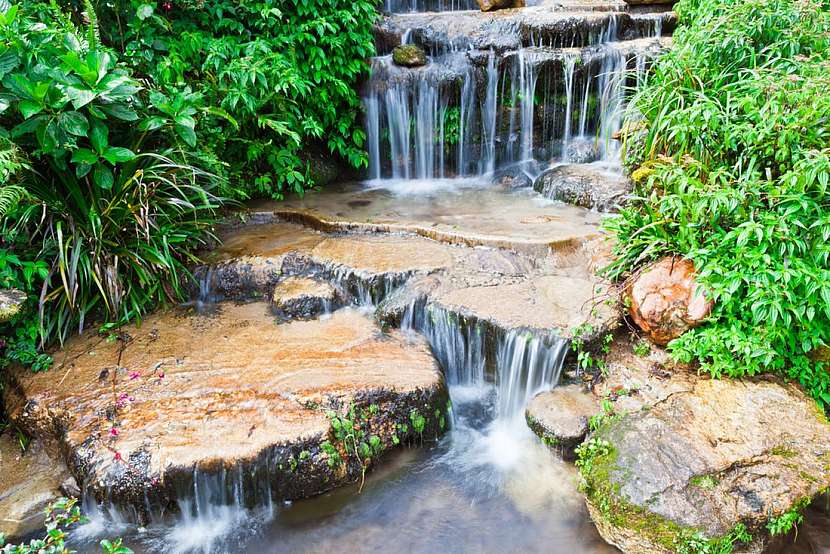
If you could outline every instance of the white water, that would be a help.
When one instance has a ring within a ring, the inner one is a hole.
[[[503,53],[486,51],[486,64],[475,65],[465,53],[451,46],[448,52],[434,52],[427,67],[408,69],[395,66],[389,55],[375,58],[364,100],[371,187],[385,180],[411,180],[419,182],[412,189],[428,188],[426,181],[475,176],[486,177],[501,169],[518,163],[533,175],[552,162],[572,162],[569,148],[576,143],[594,143],[592,160],[576,159],[577,162],[599,160],[619,164],[619,146],[611,137],[620,127],[628,89],[641,79],[651,54],[647,51],[625,51],[618,40],[621,25],[613,13],[601,27],[586,36],[564,32],[546,40],[532,35],[526,38],[527,46]],[[643,14],[635,20],[647,39],[662,36],[662,14]],[[579,51],[561,49],[586,40],[588,44]],[[412,29],[406,29],[406,42],[413,42]]]

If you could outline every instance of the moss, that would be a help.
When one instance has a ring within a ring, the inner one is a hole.
[[[591,503],[600,513],[606,523],[614,527],[631,530],[656,545],[669,551],[690,552],[698,552],[701,545],[709,545],[717,552],[731,552],[731,545],[737,542],[743,542],[748,536],[744,527],[739,524],[735,531],[720,537],[706,537],[700,529],[682,526],[642,507],[630,503],[621,495],[619,484],[613,483],[610,475],[617,470],[618,451],[606,439],[611,422],[607,422],[594,434],[594,440],[606,441],[608,448],[589,459],[584,449],[580,446],[578,466],[583,479],[581,487]],[[712,483],[714,479],[712,476],[701,476],[699,483]]]
[[[695,476],[690,479],[690,484],[697,487],[701,488],[705,490],[710,490],[715,488],[719,482],[719,480],[716,476],[711,474]]]
[[[797,452],[783,445],[776,445],[771,451],[772,456],[777,456],[785,458],[792,458],[797,456]]]

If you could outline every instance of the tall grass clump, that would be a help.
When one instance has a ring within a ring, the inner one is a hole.
[[[682,362],[698,361],[701,369],[715,377],[739,377],[771,372],[799,381],[825,408],[830,407],[830,377],[825,359],[830,337],[830,195],[830,3],[814,0],[682,0],[675,6],[680,18],[672,49],[660,58],[633,101],[626,161],[638,182],[634,201],[607,225],[616,237],[616,259],[607,272],[618,279],[654,259],[671,253],[691,259],[716,305],[709,322],[669,343],[674,356]]]

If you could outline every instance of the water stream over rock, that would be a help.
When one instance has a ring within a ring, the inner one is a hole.
[[[385,0],[387,15],[377,25],[378,56],[363,87],[369,164],[366,183],[339,185],[299,200],[254,206],[253,222],[225,233],[223,246],[208,254],[209,264],[197,269],[192,302],[178,311],[153,315],[114,346],[89,336],[67,345],[63,362],[71,390],[55,386],[50,377],[18,375],[13,399],[18,419],[60,445],[85,492],[85,508],[93,519],[77,536],[73,547],[92,552],[100,535],[121,535],[135,552],[316,552],[324,550],[406,552],[611,552],[593,528],[576,487],[576,471],[543,445],[527,427],[523,408],[534,394],[557,386],[576,327],[591,324],[582,339],[591,342],[618,323],[618,313],[607,301],[607,284],[593,274],[608,248],[600,244],[597,212],[558,203],[551,177],[535,193],[530,186],[543,171],[564,164],[588,168],[600,177],[620,174],[617,133],[629,88],[642,78],[651,58],[669,44],[675,15],[663,8],[630,11],[623,3],[597,0],[542,2],[527,8],[481,14],[472,0]],[[330,410],[349,418],[355,404],[370,450],[337,465],[329,443],[334,438]],[[430,57],[424,67],[399,67],[390,52],[398,44],[418,44]]]

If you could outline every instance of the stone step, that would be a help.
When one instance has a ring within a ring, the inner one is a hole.
[[[152,314],[138,326],[123,327],[114,341],[89,333],[71,340],[55,356],[55,367],[42,374],[19,368],[11,373],[12,385],[4,393],[9,415],[31,434],[58,444],[67,455],[71,472],[97,499],[135,508],[141,521],[174,505],[176,500],[194,498],[194,480],[205,478],[221,489],[212,501],[259,503],[308,497],[359,478],[367,459],[360,460],[336,440],[327,411],[332,410],[344,417],[351,403],[361,407],[359,424],[372,448],[371,459],[397,444],[435,435],[443,431],[448,398],[442,375],[425,341],[396,331],[383,334],[371,319],[354,309],[340,310],[328,318],[277,324],[266,303],[224,304],[203,316],[180,309]],[[414,429],[411,420],[413,409],[426,418],[422,429]],[[342,464],[326,449],[325,440],[338,449]]]
[[[382,55],[390,53],[392,48],[400,43],[404,35],[434,55],[452,51],[481,50],[493,50],[499,53],[524,47],[542,45],[561,48],[590,46],[598,43],[643,38],[660,34],[665,36],[671,34],[676,24],[676,14],[671,11],[661,11],[634,13],[626,11],[604,12],[568,12],[532,7],[519,10],[505,10],[497,12],[450,12],[396,15],[381,20],[375,30],[378,53]]]

